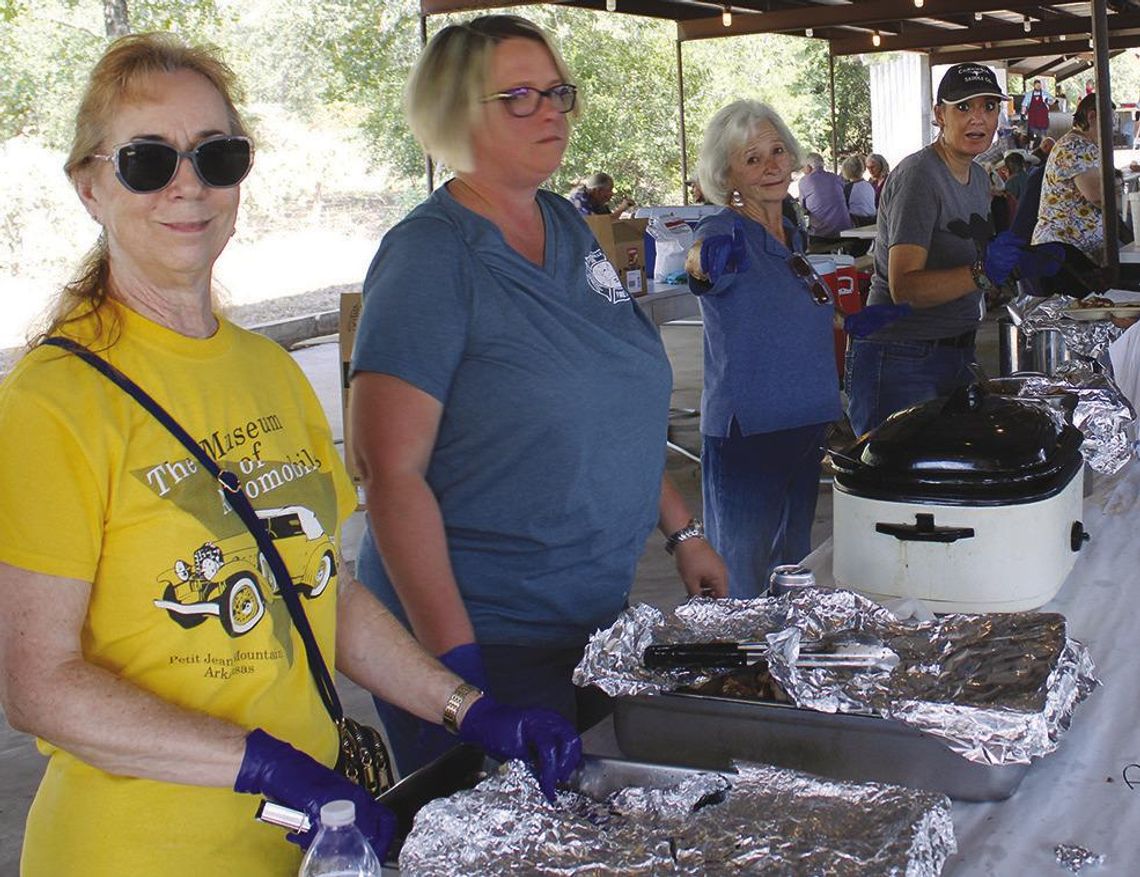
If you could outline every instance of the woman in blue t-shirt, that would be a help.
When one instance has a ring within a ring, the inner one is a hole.
[[[704,512],[708,536],[728,566],[731,597],[754,597],[767,591],[769,572],[774,565],[799,562],[808,554],[827,430],[842,415],[832,329],[834,310],[826,287],[805,258],[803,233],[783,216],[782,205],[794,169],[802,164],[800,147],[777,113],[756,101],[738,101],[718,111],[707,127],[699,161],[699,182],[709,201],[729,208],[702,220],[686,264],[692,291],[701,296],[705,357],[701,418]]]
[[[601,692],[576,690],[570,678],[591,632],[614,621],[626,603],[640,554],[655,521],[668,536],[689,593],[725,593],[725,569],[663,471],[672,373],[657,331],[622,287],[615,270],[570,201],[538,188],[560,166],[577,94],[562,61],[540,28],[515,16],[495,15],[444,28],[431,40],[412,75],[407,92],[410,126],[430,154],[456,174],[385,236],[364,283],[364,303],[352,363],[352,438],[367,495],[370,522],[358,561],[358,576],[450,669],[511,704],[545,704],[587,727],[606,713]],[[408,714],[378,701],[400,771],[406,773],[450,743]]]

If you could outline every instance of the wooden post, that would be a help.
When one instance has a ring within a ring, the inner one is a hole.
[[[829,92],[831,127],[831,136],[830,140],[831,150],[832,171],[836,173],[838,165],[837,154],[838,150],[836,105],[835,92],[835,61],[834,56],[830,54],[829,46]]]
[[[1119,272],[1118,212],[1116,208],[1116,188],[1114,158],[1113,129],[1114,113],[1111,100],[1109,66],[1109,45],[1106,0],[1093,0],[1091,7],[1092,15],[1092,32],[1096,80],[1097,108],[1097,122],[1100,146],[1103,200],[1102,198],[1106,263],[1104,280],[1110,287],[1115,285]]]
[[[675,50],[678,96],[679,130],[680,162],[683,204],[689,204],[689,190],[686,184],[688,179],[687,143],[685,117],[683,56],[682,51],[682,42],[678,35],[675,44]]]

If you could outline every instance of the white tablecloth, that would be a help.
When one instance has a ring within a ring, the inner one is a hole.
[[[953,802],[953,818],[959,849],[943,872],[946,877],[1017,877],[1071,873],[1057,866],[1053,849],[1059,844],[1075,844],[1106,857],[1103,865],[1080,872],[1091,877],[1140,874],[1140,465],[1134,461],[1113,479],[1099,478],[1085,502],[1084,523],[1090,537],[1057,597],[1041,609],[1066,615],[1071,635],[1088,646],[1102,684],[1077,710],[1072,724],[1056,752],[1034,763],[1016,793],[1006,801],[991,803]],[[831,540],[805,559],[820,584],[831,584]],[[1129,789],[1125,776],[1136,786]]]

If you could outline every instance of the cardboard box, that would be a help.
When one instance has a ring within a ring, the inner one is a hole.
[[[359,483],[360,476],[354,465],[349,419],[349,396],[350,392],[349,375],[352,351],[362,305],[362,293],[358,292],[341,293],[338,341],[341,358],[341,378],[342,418],[344,442],[344,460],[349,473],[355,482]]]
[[[630,296],[645,295],[648,291],[645,264],[645,234],[648,223],[647,219],[615,220],[608,215],[592,215],[585,218],[605,254],[616,270]]]

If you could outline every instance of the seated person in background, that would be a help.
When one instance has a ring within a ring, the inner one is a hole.
[[[1075,246],[1097,264],[1104,265],[1103,193],[1100,172],[1099,136],[1095,95],[1091,94],[1082,98],[1073,116],[1073,127],[1056,144],[1046,161],[1038,218],[1032,237],[1033,244],[1055,241]]]
[[[1054,138],[1050,137],[1045,137],[1037,147],[1030,154],[1033,158],[1037,159],[1039,165],[1044,166],[1047,159],[1056,142]]]
[[[875,206],[877,211],[882,190],[890,170],[887,160],[880,154],[871,153],[867,157],[865,163],[870,182],[875,194]]]
[[[865,166],[862,158],[858,154],[847,157],[841,164],[841,170],[844,181],[844,190],[851,220],[855,227],[875,224],[876,219],[875,191],[871,183],[863,179]]]
[[[689,190],[689,203],[696,205],[707,204],[707,201],[700,186],[699,179],[691,178],[686,181],[686,186]]]
[[[824,169],[822,156],[816,152],[809,152],[802,169],[804,175],[799,182],[799,197],[804,210],[810,214],[809,231],[811,242],[829,242],[838,241],[840,232],[853,227],[843,188],[843,182],[839,176]]]
[[[625,196],[615,205],[611,207],[610,202],[613,196],[614,178],[603,172],[596,172],[577,186],[567,196],[583,216],[596,215],[613,215],[616,219],[624,211],[635,206],[635,201]]]
[[[1019,201],[1023,196],[1028,179],[1025,157],[1019,152],[1015,151],[1006,152],[1002,166],[1002,173],[1004,184],[1004,191]]]

